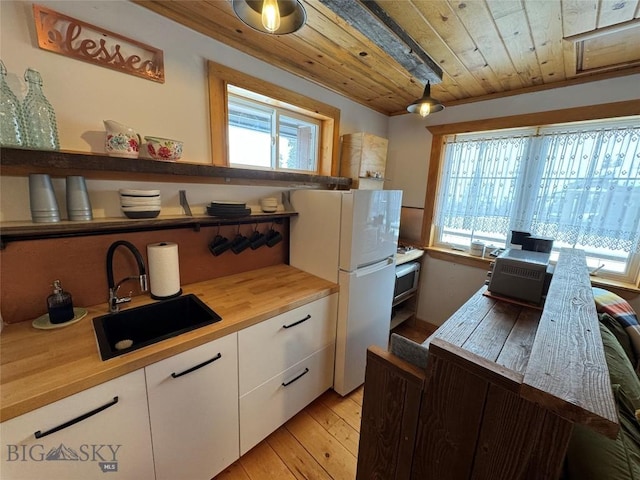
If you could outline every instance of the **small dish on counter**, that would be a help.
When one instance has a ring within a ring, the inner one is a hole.
[[[37,329],[41,329],[45,330],[62,328],[72,324],[76,323],[86,316],[88,312],[86,308],[78,307],[74,307],[74,316],[71,320],[61,323],[54,324],[50,322],[49,313],[44,314],[32,321],[32,326]]]

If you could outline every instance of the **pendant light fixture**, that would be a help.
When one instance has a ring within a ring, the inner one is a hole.
[[[435,113],[444,110],[444,105],[439,101],[435,99],[430,96],[430,82],[427,82],[424,91],[423,96],[408,106],[407,109],[410,113],[417,113],[424,117],[425,117],[431,113]]]
[[[247,25],[252,28],[261,32],[277,35],[289,34],[298,30],[306,23],[306,13],[301,3],[297,0],[233,0],[233,8],[236,15]]]

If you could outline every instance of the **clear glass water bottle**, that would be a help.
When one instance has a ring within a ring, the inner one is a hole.
[[[59,141],[55,113],[53,107],[46,98],[42,89],[43,81],[38,71],[29,68],[25,72],[25,80],[28,86],[28,90],[24,102],[23,109],[27,142],[27,146],[34,148],[45,150],[59,150]]]
[[[7,71],[3,62],[0,59],[0,145],[5,146],[25,146],[26,142],[21,105],[18,99],[11,89],[6,81]]]

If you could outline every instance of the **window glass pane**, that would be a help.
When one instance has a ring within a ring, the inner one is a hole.
[[[267,168],[279,170],[292,170],[316,173],[318,169],[319,140],[321,122],[310,116],[284,109],[281,105],[266,104],[256,99],[242,96],[234,89],[234,94],[228,93],[228,125],[229,147],[229,165],[239,167]]]
[[[540,148],[546,155],[534,205],[530,231],[537,235],[553,238],[560,244],[585,250],[595,261],[605,265],[606,270],[622,274],[626,273],[626,266],[637,249],[640,226],[640,154],[639,141],[640,129],[625,128],[621,129],[549,134],[542,136]]]
[[[442,229],[441,242],[469,246],[472,239],[498,245],[504,244],[510,226],[512,210],[518,186],[518,181],[524,155],[530,141],[528,137],[486,139],[482,141],[457,141],[446,145],[444,177],[446,180],[441,187],[438,211],[438,223]]]
[[[317,125],[295,118],[289,116],[279,115],[279,144],[278,167],[286,169],[313,171],[317,170],[317,133],[318,129]]]
[[[233,165],[242,165],[266,168],[271,168],[272,126],[271,128],[273,113],[268,110],[262,110],[237,102],[229,100],[229,162]]]
[[[640,129],[626,129],[613,131],[544,135],[541,148],[546,152],[546,160],[537,192],[532,228],[539,234],[572,244],[630,251],[637,238],[640,219],[640,155],[638,136]]]
[[[554,251],[562,247],[585,249],[589,268],[605,265],[601,271],[631,282],[638,277],[640,266],[640,130],[637,119],[605,123],[550,127],[523,135],[519,132],[491,134],[460,135],[448,139],[445,146],[442,182],[439,188],[436,221],[437,243],[469,246],[472,240],[480,240],[498,246],[504,245],[510,229],[528,231],[535,235],[554,239]]]

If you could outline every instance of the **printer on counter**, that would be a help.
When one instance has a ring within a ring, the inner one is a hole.
[[[492,268],[488,274],[489,278],[488,289],[490,293],[512,298],[539,305],[543,304],[543,296],[547,293],[552,274],[552,267],[549,263],[549,253],[511,249],[507,249],[494,260]]]
[[[553,245],[553,240],[541,237],[535,237],[526,232],[519,232],[513,231],[510,244],[514,248],[508,248],[493,261],[487,274],[487,285],[490,293],[540,305],[543,303],[552,277],[553,267],[549,262],[550,255]]]

